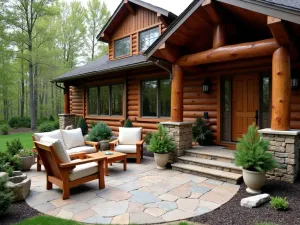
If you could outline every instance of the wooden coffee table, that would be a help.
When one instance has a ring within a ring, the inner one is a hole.
[[[108,176],[108,164],[112,164],[114,162],[119,161],[123,161],[123,170],[126,171],[127,169],[126,159],[127,155],[123,153],[115,152],[114,151],[112,155],[105,155],[104,152],[96,152],[98,153],[87,154],[86,156],[87,158],[91,158],[106,157],[106,160],[104,161],[105,169],[105,175]]]

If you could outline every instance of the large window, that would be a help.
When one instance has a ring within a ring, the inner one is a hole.
[[[142,83],[142,116],[149,117],[170,117],[170,105],[171,93],[170,82],[169,78],[164,80],[160,80],[144,81]]]
[[[158,27],[157,27],[144,31],[140,32],[139,37],[139,49],[140,51],[144,51],[148,49],[152,44],[159,36],[159,31]]]
[[[122,115],[123,109],[122,111],[123,101],[123,85],[121,84],[117,84],[115,85],[103,86],[97,87],[93,87],[88,89],[88,114],[91,115],[105,115],[109,116]]]
[[[114,42],[114,57],[117,58],[123,56],[129,55],[130,53],[130,38],[129,36],[115,41]]]

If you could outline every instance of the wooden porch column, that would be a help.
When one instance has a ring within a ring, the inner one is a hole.
[[[179,65],[173,64],[172,67],[172,72],[173,78],[172,76],[171,95],[171,122],[183,122],[183,71],[181,67]]]
[[[65,83],[64,86],[65,87],[64,90],[64,114],[70,114],[70,100],[69,87],[70,87],[69,85]]]
[[[283,47],[278,48],[273,54],[272,65],[272,109],[271,130],[278,130],[285,131],[290,129],[291,102],[291,84],[290,63],[290,59],[288,51]]]
[[[225,26],[223,24],[219,24],[217,25],[216,25],[213,31],[213,49],[219,48],[220,47],[225,46],[226,42],[225,37]]]

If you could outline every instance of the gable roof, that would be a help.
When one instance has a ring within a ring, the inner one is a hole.
[[[282,19],[288,21],[295,23],[300,24],[300,1],[290,0],[215,0],[217,1],[225,3],[253,11]],[[167,41],[170,36],[198,9],[202,4],[205,0],[194,0],[178,17],[177,19],[173,21],[171,25],[167,28],[165,32],[161,34],[159,38],[147,49],[144,53],[147,59],[151,57],[160,46]]]
[[[129,4],[132,3],[155,12],[163,16],[171,22],[177,18],[177,15],[176,15],[171,12],[159,7],[153,5],[149,3],[144,2],[140,0],[122,0],[121,2],[108,21],[104,26],[97,36],[98,41],[108,42],[101,35],[108,31],[113,30],[114,30],[114,27],[119,25],[120,23],[128,13],[129,12],[125,4]]]
[[[53,82],[62,82],[70,80],[72,80],[89,77],[97,75],[97,76],[106,73],[116,71],[129,69],[137,67],[141,67],[145,66],[154,65],[154,63],[150,61],[147,61],[145,57],[142,55],[137,55],[117,60],[110,60],[108,59],[108,55],[105,55],[101,57],[100,58],[86,64],[86,65],[79,67],[60,76],[50,81]]]

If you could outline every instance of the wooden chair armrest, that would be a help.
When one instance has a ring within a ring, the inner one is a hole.
[[[83,142],[86,144],[84,145],[90,145],[94,147],[95,147],[97,152],[99,151],[99,143],[97,142],[87,141]]]
[[[80,158],[84,158],[87,153],[85,152],[80,152],[76,153],[70,153],[69,156],[71,158],[78,158],[76,157]]]
[[[144,143],[145,139],[143,139],[139,141],[135,144],[138,145],[142,145]]]
[[[111,145],[116,145],[118,143],[118,139],[114,140],[108,143]]]
[[[106,159],[106,158],[104,155],[103,157],[91,158],[80,160],[72,161],[68,163],[62,163],[59,165],[61,168],[76,167],[78,165],[84,164],[92,162],[96,162],[101,161]]]

